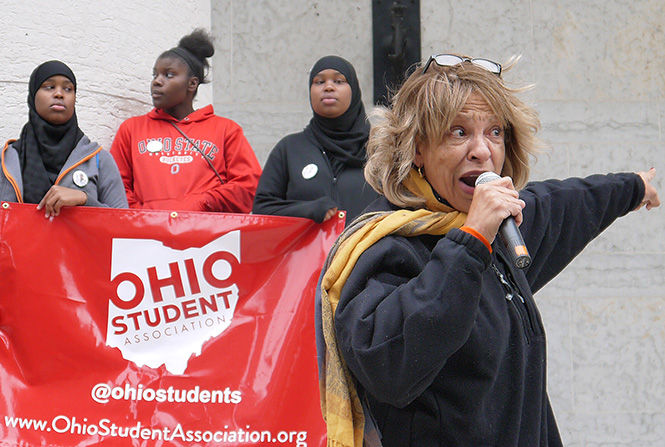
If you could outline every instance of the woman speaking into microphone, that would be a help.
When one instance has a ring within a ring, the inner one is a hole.
[[[651,183],[656,170],[527,183],[529,158],[537,146],[538,116],[503,81],[500,63],[442,53],[431,58],[409,76],[371,132],[367,148],[366,180],[382,196],[339,237],[324,266],[317,304],[317,338],[322,407],[328,427],[328,445],[345,446],[380,445],[387,446],[561,446],[561,441],[546,390],[545,333],[532,295],[554,277],[588,244],[617,218],[646,204],[647,210],[660,205],[658,195]],[[526,269],[517,269],[497,236],[501,223],[511,216],[519,227],[532,261]],[[476,181],[483,172],[494,172],[500,178],[476,185]]]

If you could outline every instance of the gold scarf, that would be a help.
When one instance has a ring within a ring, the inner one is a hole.
[[[332,248],[326,260],[321,287],[321,311],[323,336],[325,343],[324,371],[320,371],[320,396],[322,411],[327,424],[327,446],[332,447],[363,447],[365,420],[362,406],[352,377],[337,346],[334,324],[334,318],[342,289],[361,254],[378,240],[389,235],[399,235],[408,237],[426,234],[435,235],[445,235],[450,229],[462,227],[467,215],[444,205],[436,199],[428,182],[412,168],[404,184],[411,192],[426,199],[426,209],[410,210],[402,209],[392,212],[378,212],[365,214],[357,219],[340,236]]]

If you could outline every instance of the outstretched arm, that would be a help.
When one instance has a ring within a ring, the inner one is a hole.
[[[525,242],[532,257],[532,263],[526,273],[533,292],[537,291],[555,276],[582,251],[584,247],[618,218],[645,205],[649,209],[659,205],[658,195],[651,184],[655,171],[648,171],[644,173],[625,173],[602,175],[594,175],[584,178],[571,178],[563,180],[552,180],[530,183],[520,192],[520,196],[526,203],[523,213],[525,222],[529,224],[521,227]]]

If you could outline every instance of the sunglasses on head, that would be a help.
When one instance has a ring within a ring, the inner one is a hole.
[[[454,66],[465,62],[469,62],[499,76],[500,76],[502,68],[499,63],[487,59],[479,58],[467,58],[451,54],[439,54],[430,56],[430,57],[425,65],[422,73],[425,74],[433,61],[440,66]]]

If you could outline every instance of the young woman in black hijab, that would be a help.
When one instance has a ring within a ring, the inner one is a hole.
[[[110,154],[88,139],[79,128],[75,111],[76,93],[76,79],[70,68],[60,61],[48,61],[38,66],[30,76],[28,97],[29,119],[22,129],[19,140],[9,140],[2,151],[2,174],[0,178],[0,200],[13,202],[38,204],[37,209],[44,209],[46,217],[57,216],[63,206],[87,205],[92,206],[127,207],[123,185],[117,168]]]
[[[267,161],[260,179],[252,210],[254,214],[268,214],[304,217],[320,222],[328,219],[340,210],[347,211],[346,222],[350,223],[378,195],[364,180],[365,147],[370,128],[361,99],[361,93],[354,68],[349,62],[339,56],[326,56],[317,61],[311,70],[309,79],[310,99],[313,115],[307,127],[301,132],[286,136],[273,149]]]

